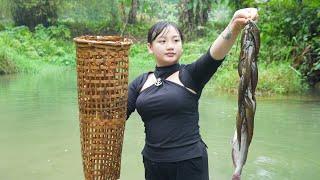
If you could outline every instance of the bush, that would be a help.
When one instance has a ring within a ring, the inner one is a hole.
[[[314,85],[315,83],[320,81],[320,45],[319,41],[320,31],[320,9],[319,11],[320,1],[296,1],[292,0],[286,1],[277,1],[273,0],[260,6],[261,8],[260,15],[261,13],[261,20],[260,25],[262,41],[269,49],[262,53],[263,57],[267,57],[267,62],[271,63],[280,59],[281,60],[288,61],[292,66],[294,68],[300,71],[304,78],[308,81],[310,85]],[[279,19],[283,19],[280,22]]]
[[[29,71],[33,72],[39,70],[42,64],[67,65],[75,66],[75,56],[73,43],[70,39],[70,31],[62,26],[51,26],[48,28],[46,28],[42,25],[37,25],[34,32],[29,31],[28,27],[24,26],[21,26],[13,28],[8,28],[7,30],[0,32],[0,46],[4,48],[2,48],[0,54],[1,68],[1,72],[6,74],[17,71]]]
[[[12,60],[10,59],[9,58],[7,52],[6,53],[5,48],[1,48],[0,51],[0,75],[14,73],[16,72],[16,67]]]

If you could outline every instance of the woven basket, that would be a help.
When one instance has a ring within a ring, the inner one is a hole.
[[[128,51],[132,42],[131,40],[116,36],[83,36],[73,39],[76,43],[77,71],[78,95],[81,146],[84,174],[86,180],[115,180],[120,178],[121,157],[123,138],[125,125],[127,106],[128,72]]]

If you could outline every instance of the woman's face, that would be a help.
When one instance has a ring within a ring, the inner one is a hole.
[[[148,43],[148,48],[149,52],[155,55],[158,67],[165,66],[167,66],[175,64],[179,60],[181,56],[183,51],[181,38],[178,31],[172,26],[168,26],[160,33],[152,43]]]

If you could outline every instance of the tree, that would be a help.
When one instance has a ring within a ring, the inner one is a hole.
[[[118,2],[115,0],[111,0],[109,1],[111,9],[110,14],[112,18],[111,17],[110,25],[111,27],[115,27],[119,26],[121,19],[119,16]],[[116,27],[115,29],[117,29]]]
[[[128,20],[128,24],[135,24],[136,22],[136,18],[137,12],[139,5],[139,1],[137,0],[132,0],[131,3],[131,8],[129,14]]]
[[[210,9],[212,0],[180,0],[179,6],[180,6],[179,18],[179,22],[182,29],[182,32],[186,35],[186,39],[190,40],[191,39],[195,38],[196,36],[203,35],[204,27],[208,20],[208,13]]]
[[[6,21],[11,20],[11,15],[10,8],[7,7],[10,7],[10,1],[8,0],[0,0],[0,21]]]
[[[32,31],[37,24],[42,24],[46,27],[47,27],[55,23],[58,17],[57,14],[57,9],[59,1],[58,0],[54,1],[48,0],[27,0],[29,1],[21,0],[13,0],[12,3],[12,10],[11,8],[13,19],[16,25],[24,25],[28,26]]]

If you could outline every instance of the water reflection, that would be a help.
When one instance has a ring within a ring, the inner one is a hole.
[[[76,84],[75,71],[64,73],[52,73],[45,75],[26,75],[4,76],[0,77],[0,139],[1,143],[0,154],[0,179],[83,179],[80,146]],[[318,141],[320,137],[320,102],[318,97],[312,96],[291,96],[289,97],[258,97],[254,137],[251,145],[248,159],[243,171],[243,179],[320,179],[320,158],[317,154],[320,148]],[[206,88],[200,102],[200,119],[201,134],[208,147],[210,174],[211,179],[230,179],[233,170],[231,158],[231,137],[234,131],[235,115],[237,108],[237,97],[218,94]],[[144,144],[144,132],[143,125],[137,113],[134,113],[127,122],[123,149],[121,177],[122,180],[132,180],[144,179],[143,165],[140,153]],[[131,71],[131,78],[139,71]]]

